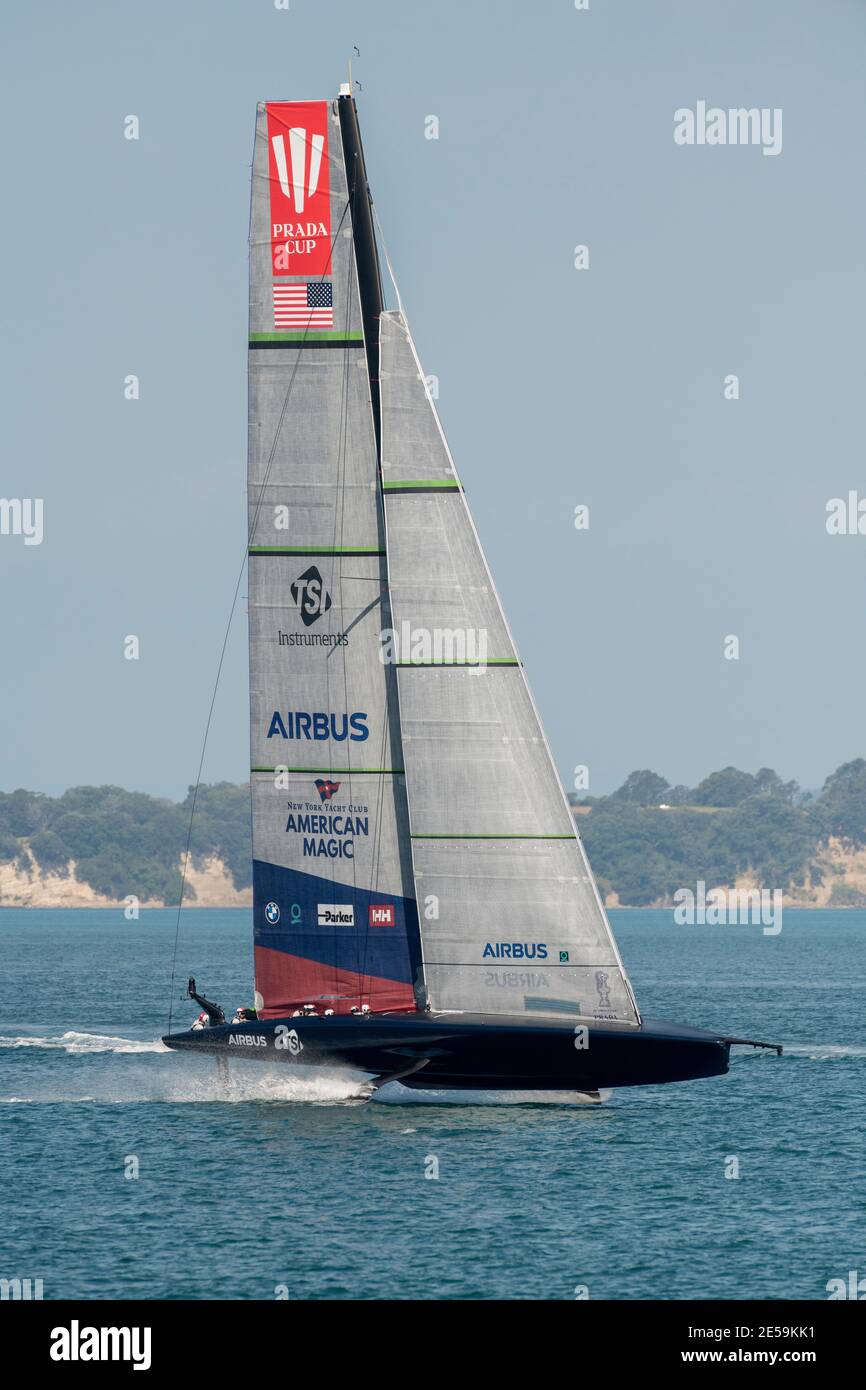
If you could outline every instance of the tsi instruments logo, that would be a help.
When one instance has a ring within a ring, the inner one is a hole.
[[[352,905],[329,905],[317,904],[317,926],[354,926],[354,909]]]
[[[68,1327],[56,1326],[51,1332],[50,1358],[55,1361],[118,1361],[131,1362],[135,1371],[150,1369],[152,1329],[148,1327],[103,1327],[87,1326],[81,1327],[77,1319],[73,1319]]]
[[[482,953],[482,958],[510,959],[514,960],[523,959],[529,960],[534,959],[545,960],[548,956],[548,948],[546,943],[506,942],[486,943]]]
[[[305,627],[310,627],[320,619],[332,606],[332,600],[326,589],[320,571],[313,565],[294,581],[290,587],[291,594],[300,611],[301,619]]]
[[[302,623],[306,630],[312,627],[332,608],[332,599],[326,588],[321,574],[317,567],[311,566],[290,585],[290,593],[299,610]],[[278,645],[293,647],[303,646],[322,647],[332,650],[337,647],[349,646],[349,638],[345,632],[330,631],[310,632],[285,632],[278,628]]]

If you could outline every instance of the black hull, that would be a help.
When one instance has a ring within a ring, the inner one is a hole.
[[[731,1040],[723,1035],[662,1022],[644,1021],[638,1029],[598,1023],[587,1027],[584,1039],[572,1022],[468,1015],[383,1014],[365,1017],[299,1017],[209,1028],[168,1035],[162,1041],[172,1049],[295,1066],[348,1065],[384,1081],[399,1078],[405,1085],[424,1089],[545,1090],[594,1091],[608,1088],[692,1080],[727,1073]]]

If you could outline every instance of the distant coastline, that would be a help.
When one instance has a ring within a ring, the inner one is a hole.
[[[818,793],[809,794],[765,768],[753,775],[728,766],[692,788],[672,786],[651,770],[634,771],[616,792],[604,797],[574,794],[568,798],[607,907],[673,907],[676,892],[703,883],[707,890],[744,893],[761,889],[779,892],[784,907],[821,908],[866,907],[866,759],[856,759],[837,768]],[[140,907],[175,906],[179,898],[191,800],[176,802],[106,786],[73,788],[56,798],[23,790],[0,794],[0,907],[122,907],[133,896]],[[222,782],[199,787],[183,902],[190,907],[247,907],[252,904],[249,786]]]

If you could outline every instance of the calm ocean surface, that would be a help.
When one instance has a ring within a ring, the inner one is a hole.
[[[784,1043],[785,1056],[737,1052],[728,1076],[695,1083],[615,1091],[603,1107],[351,1102],[352,1079],[337,1072],[302,1084],[281,1070],[237,1063],[227,1096],[210,1061],[169,1054],[158,1041],[167,1021],[174,912],[155,910],[128,924],[119,911],[0,910],[0,1218],[3,1278],[42,1278],[45,1298],[273,1298],[279,1284],[294,1298],[573,1298],[576,1285],[587,1285],[591,1298],[826,1298],[826,1281],[866,1267],[866,912],[785,911],[781,935],[765,938],[758,926],[680,927],[662,911],[613,912],[612,921],[644,1014]],[[226,1007],[249,1001],[251,970],[250,913],[199,909],[185,913],[177,965],[180,985],[190,973]],[[175,1027],[197,1012],[188,1002],[176,1004]],[[138,1180],[123,1177],[127,1155],[138,1158]],[[739,1159],[739,1180],[724,1178],[728,1155]],[[438,1159],[439,1180],[424,1177],[429,1158]]]

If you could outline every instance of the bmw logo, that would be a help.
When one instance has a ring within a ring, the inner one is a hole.
[[[267,903],[265,910],[265,916],[269,924],[274,925],[280,921],[280,907],[273,901]]]

